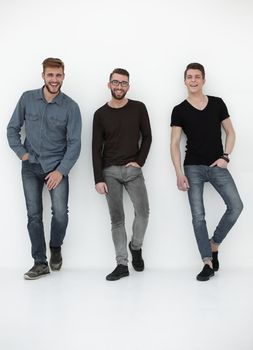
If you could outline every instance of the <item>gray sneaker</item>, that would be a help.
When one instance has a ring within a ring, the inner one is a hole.
[[[128,266],[120,264],[110,273],[110,274],[106,276],[106,280],[110,281],[114,281],[119,279],[123,277],[129,276],[129,273]]]
[[[28,280],[32,280],[37,279],[41,277],[45,276],[50,273],[50,271],[48,265],[45,263],[40,263],[36,262],[34,265],[28,272],[24,274],[24,278]]]
[[[136,250],[132,249],[131,242],[129,244],[129,248],[132,255],[132,265],[135,270],[139,272],[144,270],[145,267],[143,258],[142,257],[142,249]]]
[[[59,271],[61,269],[62,265],[62,260],[61,247],[57,248],[50,248],[51,252],[50,262],[49,260],[50,267],[52,271]]]

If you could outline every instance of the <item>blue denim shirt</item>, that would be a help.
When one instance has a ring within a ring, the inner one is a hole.
[[[49,104],[45,99],[43,93],[43,88],[23,93],[15,109],[7,128],[7,135],[10,146],[20,159],[22,158],[25,153],[29,153],[29,162],[34,163],[40,163],[45,173],[56,170],[66,176],[78,158],[80,153],[81,145],[81,117],[78,105],[68,96],[61,92]],[[20,130],[25,123],[25,140],[22,145]]]

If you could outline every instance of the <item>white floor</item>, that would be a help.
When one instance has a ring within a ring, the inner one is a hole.
[[[93,270],[76,270],[64,269],[39,280],[27,281],[22,278],[23,271],[12,270],[8,271],[1,269],[0,309],[0,350],[7,350],[80,350],[142,350],[146,349],[157,350],[253,350],[253,269],[224,269],[208,282],[199,282],[194,279],[197,271],[189,270],[146,270],[142,274],[131,270],[130,276],[115,282],[105,281],[105,274],[111,271]]]

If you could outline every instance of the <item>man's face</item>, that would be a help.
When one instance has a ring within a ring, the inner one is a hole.
[[[186,71],[185,84],[187,88],[189,93],[195,93],[202,92],[202,89],[205,82],[205,79],[203,79],[201,71],[197,69],[190,69]]]
[[[44,70],[46,71],[42,73],[42,77],[44,81],[46,89],[48,90],[48,92],[54,95],[58,94],[62,85],[64,78],[64,73],[62,68],[52,67],[54,68],[48,67]]]
[[[112,96],[116,99],[118,100],[122,100],[125,96],[129,89],[129,81],[127,76],[116,73],[114,73],[111,78],[111,80],[108,84],[108,87],[111,91]]]

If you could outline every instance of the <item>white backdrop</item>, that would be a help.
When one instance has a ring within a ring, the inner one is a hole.
[[[78,102],[83,116],[82,150],[79,160],[70,175],[70,220],[64,247],[65,266],[77,268],[90,268],[112,267],[114,263],[114,250],[111,238],[109,215],[105,198],[95,193],[91,157],[91,137],[93,112],[111,97],[106,86],[109,73],[116,67],[126,68],[130,73],[131,88],[128,97],[145,102],[148,109],[153,130],[153,141],[150,153],[144,169],[151,210],[149,225],[144,246],[146,265],[153,268],[183,267],[187,265],[197,265],[200,261],[193,233],[187,195],[178,191],[175,184],[175,177],[169,154],[170,114],[174,105],[179,103],[186,95],[183,79],[183,72],[187,64],[193,61],[201,62],[207,70],[205,93],[222,97],[227,104],[237,135],[237,142],[229,167],[234,177],[245,206],[244,211],[225,242],[221,253],[223,265],[253,266],[253,241],[250,222],[253,193],[252,186],[253,167],[251,154],[252,148],[252,119],[251,96],[253,51],[252,46],[253,22],[253,4],[251,0],[215,0],[211,1],[195,0],[139,0],[124,2],[109,0],[59,0],[38,2],[33,0],[8,0],[0,3],[1,75],[1,97],[0,101],[1,121],[0,139],[1,159],[1,195],[0,266],[18,267],[31,265],[30,246],[26,225],[26,213],[20,173],[20,161],[9,148],[6,137],[6,127],[17,102],[23,91],[42,87],[41,62],[49,56],[62,58],[66,66],[66,77],[62,90]],[[211,232],[215,227],[224,209],[223,203],[213,189],[207,184],[205,191],[205,198],[208,226]],[[44,203],[44,217],[47,243],[49,239],[50,207],[49,194],[45,190]],[[125,195],[126,223],[130,239],[133,212],[129,199]]]

